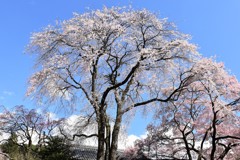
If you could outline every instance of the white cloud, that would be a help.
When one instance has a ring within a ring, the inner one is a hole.
[[[84,134],[88,135],[92,134],[97,133],[97,127],[96,123],[92,122],[90,122],[90,124],[85,127],[82,126],[87,122],[87,119],[82,116],[77,115],[73,115],[66,119],[66,123],[63,126],[64,132],[70,137],[71,137],[75,134]],[[81,138],[76,138],[73,143],[80,144],[91,146],[97,146],[97,139],[94,137],[85,139]]]
[[[52,112],[48,112],[48,115],[51,120],[59,120],[59,119],[58,115]]]
[[[0,100],[4,100],[8,97],[6,96],[10,96],[14,95],[14,92],[8,91],[2,91],[1,93],[0,91],[1,96],[0,94]]]
[[[43,112],[44,111],[40,108],[37,108],[36,111],[38,114],[42,114]]]
[[[134,146],[134,142],[138,139],[140,139],[138,136],[134,135],[129,135],[127,138],[126,143],[124,147],[125,148]]]
[[[6,133],[1,133],[0,136],[0,140],[1,144],[3,141],[4,143],[6,139],[7,140],[9,138],[10,134]]]
[[[64,127],[66,134],[71,137],[74,133],[78,133],[76,129],[81,127],[86,121],[87,120],[83,117],[78,115],[73,115],[68,118],[67,117],[66,123],[64,126]],[[123,126],[120,132],[118,143],[118,148],[122,150],[126,148],[134,145],[135,140],[140,139],[146,137],[147,133],[143,133],[145,134],[139,136],[133,135],[127,135],[125,131],[126,131],[124,127]],[[93,137],[95,138],[82,139],[76,138],[74,143],[79,144],[81,144],[89,146],[97,146],[97,138]],[[93,121],[91,124],[83,129],[85,131],[81,132],[87,135],[97,133],[97,124]]]
[[[133,147],[136,140],[141,139],[143,139],[147,137],[147,132],[145,132],[145,133],[139,136],[133,134],[129,135],[128,136],[126,142],[126,143],[123,148],[124,150],[124,148]]]
[[[14,92],[8,91],[3,91],[2,93],[5,95],[10,96],[14,95]]]

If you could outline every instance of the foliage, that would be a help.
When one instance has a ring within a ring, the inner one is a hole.
[[[1,145],[1,150],[3,153],[7,153],[9,156],[10,157],[16,157],[16,153],[17,155],[19,151],[19,147],[20,146],[16,145],[17,144],[13,141],[17,141],[17,137],[16,134],[12,134],[7,141],[8,142],[6,142],[2,144]]]
[[[6,154],[9,159],[14,160],[37,160],[36,153],[30,150],[27,151],[25,150],[26,148],[22,146],[17,144],[17,136],[14,132],[7,140],[7,141],[2,144],[1,145],[1,151],[5,154]]]
[[[159,159],[163,158],[182,159],[209,159],[213,160],[218,159],[235,159],[239,157],[240,141],[240,119],[239,115],[240,107],[239,102],[240,88],[240,84],[235,77],[229,74],[225,69],[223,63],[217,63],[209,59],[203,59],[194,65],[191,71],[195,76],[190,80],[191,84],[186,87],[177,101],[173,101],[166,104],[164,108],[157,113],[156,118],[160,120],[160,125],[148,125],[148,135],[146,139],[140,140],[136,143],[135,150],[140,153],[143,153],[149,157]]]
[[[17,142],[17,135],[13,134],[7,141],[1,145],[1,149],[3,153],[7,153],[9,157],[13,160],[35,160],[39,159],[44,160],[60,160],[58,159],[67,160],[74,160],[73,156],[73,152],[72,152],[70,143],[64,139],[59,137],[55,137],[47,138],[47,140],[45,144],[40,148],[36,148],[35,144],[32,146],[32,150],[28,150],[28,152],[22,150],[24,149],[21,145],[17,145],[16,140]]]
[[[32,75],[29,81],[29,87],[26,95],[31,96],[41,103],[46,101],[52,103],[60,102],[61,105],[68,106],[74,106],[79,105],[80,99],[82,106],[78,106],[83,111],[82,115],[86,116],[90,121],[95,120],[98,126],[98,131],[97,135],[89,135],[79,134],[86,137],[98,136],[98,160],[107,159],[115,160],[118,146],[118,141],[119,131],[126,115],[130,112],[134,112],[139,106],[150,108],[162,102],[166,102],[175,99],[180,93],[183,87],[187,85],[186,81],[190,78],[185,76],[186,70],[199,55],[196,51],[196,46],[188,42],[191,36],[178,32],[172,23],[167,22],[167,19],[159,19],[158,16],[144,9],[137,11],[116,7],[112,8],[105,8],[80,15],[76,13],[72,19],[64,21],[56,26],[49,26],[42,31],[32,35],[28,50],[37,56],[37,61],[38,71]],[[82,128],[78,128],[78,130],[82,129],[88,124],[84,124]]]
[[[71,149],[71,144],[70,146],[69,142],[62,138],[58,137],[51,137],[53,138],[49,138],[45,145],[41,150],[39,153],[40,159],[49,160],[61,160],[59,159],[66,160],[74,160],[73,155],[73,153]]]
[[[2,146],[5,151],[11,155],[17,152],[21,155],[26,159],[29,159],[31,156],[36,157],[36,153],[41,147],[44,142],[46,137],[51,135],[53,130],[60,124],[61,120],[52,120],[49,113],[38,113],[35,109],[30,110],[22,106],[15,106],[13,109],[9,110],[3,107],[3,111],[0,116],[0,130],[1,134],[9,134],[10,136],[6,143]],[[16,158],[19,159],[21,158]]]

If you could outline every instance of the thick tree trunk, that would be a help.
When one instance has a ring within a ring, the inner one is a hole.
[[[116,121],[113,129],[112,138],[111,148],[110,153],[109,160],[116,160],[117,158],[118,141],[118,137],[119,135],[120,129],[122,118],[121,114],[120,116],[119,114],[116,119]]]
[[[105,158],[105,135],[106,121],[104,111],[101,111],[101,112],[99,116],[98,125],[98,147],[97,156],[97,160],[104,160]]]
[[[97,156],[97,160],[104,160],[105,155],[104,148],[104,139],[101,138],[103,137],[99,137],[98,140],[98,147]],[[99,134],[100,136],[100,133]]]
[[[105,156],[105,160],[110,160],[109,157],[110,151],[111,137],[111,129],[108,117],[107,116],[106,123],[106,143],[105,141],[106,145]]]

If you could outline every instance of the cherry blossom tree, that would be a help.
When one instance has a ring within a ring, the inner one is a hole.
[[[235,159],[239,156],[238,151],[240,148],[240,119],[239,115],[240,107],[239,102],[240,88],[240,84],[235,77],[229,74],[224,67],[223,63],[217,63],[210,59],[203,59],[194,65],[191,71],[195,76],[191,79],[192,83],[188,85],[179,97],[177,101],[170,102],[158,112],[156,116],[160,121],[160,125],[148,125],[148,135],[146,139],[140,140],[137,143],[137,147],[143,153],[152,158],[192,159],[209,159],[213,160],[218,159]],[[140,144],[144,147],[138,147]]]
[[[35,110],[33,109],[29,110],[23,106],[16,106],[10,110],[6,109],[3,105],[2,107],[3,111],[0,115],[0,133],[9,135],[10,137],[13,136],[17,138],[11,139],[7,139],[11,141],[11,143],[15,144],[20,147],[23,151],[23,154],[27,154],[25,156],[32,151],[33,151],[33,145],[36,150],[40,149],[45,142],[46,138],[50,137],[52,134],[54,129],[58,127],[62,120],[54,120],[52,119],[50,114],[46,112],[47,113],[39,113]],[[8,140],[6,139],[2,139],[1,142],[7,141]]]
[[[55,26],[48,26],[43,31],[33,34],[27,51],[37,56],[36,66],[38,67],[38,71],[30,77],[27,95],[31,96],[41,103],[46,102],[53,103],[60,102],[59,104],[65,106],[77,106],[83,110],[82,115],[87,114],[85,115],[91,119],[95,120],[98,125],[98,147],[97,160],[108,159],[115,160],[118,146],[118,137],[120,128],[124,118],[129,112],[133,112],[137,107],[153,108],[155,104],[172,100],[178,96],[180,92],[187,84],[189,77],[185,76],[185,72],[178,74],[179,70],[183,71],[190,66],[192,62],[196,60],[199,55],[196,51],[196,46],[188,42],[190,38],[189,35],[183,34],[176,30],[175,26],[166,19],[159,19],[158,16],[146,10],[135,10],[116,7],[110,8],[106,8],[82,14],[74,14],[74,18],[59,23]],[[86,137],[92,137],[92,135],[83,135]]]

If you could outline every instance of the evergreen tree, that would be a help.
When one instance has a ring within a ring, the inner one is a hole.
[[[61,160],[59,159],[66,160],[76,160],[73,157],[73,153],[70,149],[71,146],[68,141],[62,138],[58,137],[54,137],[47,139],[50,140],[46,142],[46,146],[39,152],[40,158],[46,160]]]

